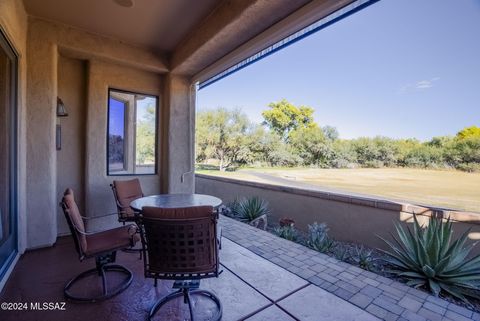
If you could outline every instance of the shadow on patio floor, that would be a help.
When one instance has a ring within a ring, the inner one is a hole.
[[[157,299],[171,292],[172,281],[161,281],[156,289],[153,285],[153,280],[143,278],[143,262],[139,259],[137,254],[117,252],[117,262],[124,265],[134,273],[134,280],[128,289],[119,295],[107,301],[96,303],[80,303],[66,302],[64,311],[32,311],[29,303],[64,302],[63,287],[68,280],[75,275],[94,266],[94,260],[79,262],[70,237],[59,238],[55,246],[27,252],[21,257],[0,297],[1,302],[27,303],[28,309],[23,311],[0,311],[1,321],[18,320],[105,320],[145,320],[150,308]],[[201,288],[210,290],[217,294],[223,305],[223,320],[319,320],[376,320],[373,316],[349,303],[333,295],[227,239],[223,237],[223,247],[220,253],[223,271],[218,279],[206,279],[201,281]],[[182,299],[164,307],[156,316],[156,320],[184,320],[184,316],[189,316]],[[209,302],[195,302],[195,314],[199,320],[207,320],[213,307]]]

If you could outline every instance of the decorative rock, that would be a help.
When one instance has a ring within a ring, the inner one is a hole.
[[[218,209],[219,213],[220,213],[228,217],[232,217],[232,212],[230,208],[224,205],[220,205]]]
[[[265,214],[255,219],[250,222],[250,225],[263,230],[266,230],[268,222],[267,219],[267,215]]]

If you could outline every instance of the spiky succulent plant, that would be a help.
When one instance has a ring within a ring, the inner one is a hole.
[[[268,202],[258,197],[253,197],[249,198],[240,200],[236,200],[230,204],[230,208],[233,216],[241,221],[248,223],[263,215],[268,215],[270,211],[269,212]]]
[[[363,246],[356,246],[355,249],[354,254],[352,257],[353,261],[361,268],[369,271],[373,269],[374,265],[374,259],[372,253],[374,252],[370,249],[368,249]]]
[[[311,225],[308,225],[308,238],[306,243],[308,247],[320,252],[324,253],[329,251],[334,247],[334,242],[328,235],[329,230],[325,223],[320,223],[315,222]]]
[[[391,251],[382,251],[387,254],[386,260],[395,267],[391,272],[408,280],[407,284],[414,287],[427,286],[434,295],[438,296],[442,290],[468,303],[466,296],[479,298],[480,282],[480,256],[468,257],[475,244],[466,246],[469,230],[462,234],[459,238],[452,242],[452,223],[450,219],[444,220],[430,217],[428,225],[422,227],[414,214],[413,231],[408,227],[404,228],[399,224],[395,224],[397,238],[392,234],[394,243],[380,237],[391,249]]]
[[[293,225],[288,225],[284,226],[280,226],[273,229],[274,233],[278,236],[285,239],[292,241],[297,241],[299,237],[299,234],[296,229]]]

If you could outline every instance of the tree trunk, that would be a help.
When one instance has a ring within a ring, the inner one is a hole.
[[[220,158],[219,169],[222,173],[223,172],[225,171],[224,164],[224,159],[223,154]]]

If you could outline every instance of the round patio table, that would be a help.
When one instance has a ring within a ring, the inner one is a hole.
[[[143,207],[147,206],[163,208],[179,208],[199,206],[211,206],[217,208],[222,204],[222,200],[216,197],[208,195],[200,194],[162,194],[158,195],[154,195],[140,198],[135,200],[130,203],[130,207],[135,211],[141,212]]]

